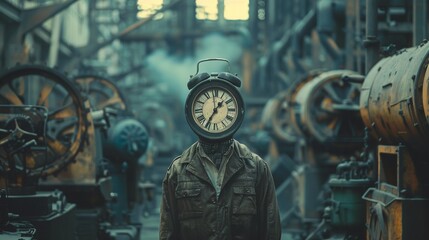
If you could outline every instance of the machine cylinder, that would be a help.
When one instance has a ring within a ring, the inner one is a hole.
[[[104,147],[103,148],[105,155],[110,159],[117,162],[128,161],[132,161],[137,159],[145,153],[147,149],[148,145],[148,133],[143,125],[138,121],[134,119],[127,118],[121,120],[115,124],[109,129],[108,134],[108,138]]]
[[[362,199],[362,195],[364,194],[366,190],[371,184],[370,180],[366,179],[351,179],[349,180],[336,178],[332,178],[329,182],[329,185],[332,191],[332,201],[334,204],[334,208],[332,212],[331,218],[333,226],[339,228],[358,229],[364,227],[365,219],[365,203]]]
[[[428,144],[429,136],[429,129],[427,116],[429,116],[428,95],[429,90],[428,82],[429,72],[427,67],[429,59],[429,44],[422,44],[416,47],[400,50],[394,55],[383,59],[376,64],[369,72],[363,84],[360,99],[360,112],[364,123],[371,131],[372,135],[379,139],[380,143],[385,144],[403,144],[416,149],[420,149]]]

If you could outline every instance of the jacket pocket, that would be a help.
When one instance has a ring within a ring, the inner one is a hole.
[[[242,187],[238,187],[233,187],[233,193],[234,193],[232,205],[232,213],[238,215],[242,214],[251,215],[255,215],[256,213],[256,195],[255,188],[250,186],[246,186]]]
[[[231,218],[231,235],[233,240],[244,239],[249,240],[256,239],[258,226],[256,220],[257,216],[256,195],[254,186],[241,186],[239,187],[233,187],[232,211]]]
[[[202,216],[201,192],[201,188],[194,188],[190,189],[177,189],[175,193],[175,195],[178,207],[178,215],[180,219],[188,219],[190,218]],[[200,216],[196,213],[200,213],[201,212]]]
[[[176,190],[175,194],[176,198],[176,199],[185,198],[192,198],[197,197],[201,194],[201,190],[200,188],[197,188],[193,189],[186,189]]]
[[[201,199],[201,188],[179,188],[175,190],[175,195],[177,203],[179,223],[179,231],[181,234],[180,239],[205,239],[202,234],[204,228],[204,214],[203,207]]]

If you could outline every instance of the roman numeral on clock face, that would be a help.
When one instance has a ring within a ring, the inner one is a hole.
[[[209,93],[207,92],[205,92],[204,95],[208,100],[210,97]]]
[[[201,124],[205,119],[204,115],[201,115],[197,117],[197,119]]]
[[[233,100],[234,99],[230,98],[224,103],[228,104],[233,101]]]
[[[195,109],[194,112],[197,113],[202,113],[202,108],[197,108],[199,109]]]
[[[226,118],[227,119],[230,121],[234,120],[232,119],[234,118],[229,115],[227,115]]]

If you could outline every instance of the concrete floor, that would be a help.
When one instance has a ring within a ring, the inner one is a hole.
[[[159,238],[159,214],[153,214],[149,216],[144,218],[143,221],[143,227],[141,233],[141,240],[158,240]]]

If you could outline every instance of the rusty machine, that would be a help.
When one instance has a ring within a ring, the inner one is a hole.
[[[365,172],[369,165],[360,163],[360,150],[363,146],[365,133],[362,122],[359,116],[359,108],[360,84],[346,79],[361,78],[356,72],[345,70],[336,70],[332,71],[315,71],[276,96],[273,103],[269,103],[266,108],[273,108],[265,111],[274,113],[270,119],[270,129],[275,137],[282,140],[281,145],[293,146],[293,151],[286,151],[285,156],[272,164],[274,178],[276,182],[282,221],[286,229],[293,235],[304,237],[311,236],[311,232],[318,228],[319,220],[323,215],[327,197],[330,193],[328,185],[337,185],[339,190],[345,187],[358,188],[361,193],[369,186],[370,180],[356,180],[351,178],[357,178],[359,174],[343,173],[347,180],[338,179],[329,181],[332,174],[336,172],[337,165],[341,163],[344,169],[349,169],[355,165],[359,165],[361,170],[354,170],[355,173]],[[351,226],[346,226],[344,230],[352,232],[361,225],[352,222]],[[359,193],[355,197],[352,201],[360,201]],[[364,204],[361,202],[359,211],[363,211]],[[278,149],[285,149],[280,145]],[[344,218],[337,221],[342,222]]]
[[[141,219],[131,219],[131,213],[138,204],[139,184],[137,161],[145,153],[148,142],[148,135],[144,126],[127,113],[121,112],[126,106],[121,94],[112,82],[96,76],[82,76],[76,79],[78,86],[58,71],[39,65],[23,65],[10,69],[1,75],[0,92],[3,116],[1,172],[2,186],[1,203],[8,208],[6,213],[2,212],[2,232],[9,233],[3,226],[12,217],[16,232],[23,237],[34,235],[38,239],[139,239],[139,231],[141,227]],[[24,235],[18,231],[28,231]],[[38,207],[33,209],[35,203]]]
[[[93,115],[97,115],[98,121],[94,121],[99,127],[95,134],[100,140],[102,147],[102,154],[105,161],[104,170],[108,172],[111,179],[112,195],[112,199],[108,204],[108,208],[110,212],[110,222],[114,227],[107,231],[111,238],[115,239],[121,235],[128,235],[130,239],[139,239],[141,224],[140,216],[141,212],[140,206],[143,200],[142,194],[147,194],[152,186],[143,185],[140,180],[142,168],[139,162],[140,157],[145,153],[148,147],[148,133],[144,125],[136,119],[129,111],[126,99],[114,82],[108,78],[97,74],[82,74],[74,78],[82,92],[88,97]]]
[[[365,142],[359,159],[352,159],[337,165],[337,174],[329,180],[331,195],[327,198],[327,203],[323,213],[322,219],[318,226],[306,239],[368,239],[372,240],[403,239],[426,239],[429,233],[427,227],[429,221],[428,196],[427,159],[428,150],[424,147],[427,143],[428,126],[427,115],[429,70],[428,69],[429,45],[425,42],[415,47],[400,50],[381,60],[371,68],[366,77],[350,78],[345,81],[352,81],[363,82],[360,94],[360,116],[365,126]]]
[[[62,191],[41,191],[39,187],[39,179],[59,172],[72,162],[83,146],[87,133],[88,122],[83,100],[75,87],[61,74],[49,68],[38,66],[18,66],[0,75],[0,90],[2,109],[1,174],[2,201],[8,211],[2,215],[12,221],[26,221],[35,227],[35,239],[74,239],[76,205],[69,203]],[[2,229],[2,234],[8,233]]]
[[[363,196],[367,203],[367,218],[366,223],[368,227],[367,239],[426,239],[429,234],[427,226],[429,222],[428,188],[429,180],[427,174],[429,166],[427,159],[428,153],[427,147],[429,133],[428,116],[429,107],[428,103],[429,59],[429,44],[425,41],[414,48],[403,49],[380,61],[370,70],[363,83],[360,101],[361,116],[371,135],[376,139],[377,166],[377,183],[375,187],[369,188]]]
[[[427,113],[428,45],[426,40],[419,44],[427,35],[427,13],[428,5],[426,1],[415,1],[351,0],[347,1],[322,0],[309,4],[292,4],[307,14],[288,22],[291,26],[269,52],[266,67],[271,67],[270,76],[260,80],[279,78],[276,84],[267,81],[267,87],[281,85],[284,89],[267,103],[262,122],[272,139],[269,150],[269,157],[276,186],[283,224],[287,231],[298,239],[425,239],[428,235],[427,228],[427,176],[426,150],[424,146],[427,142]],[[325,70],[343,68],[356,70]],[[413,48],[406,48],[413,45],[419,45]],[[380,57],[387,57],[378,62]],[[286,1],[291,4],[295,1]]]

